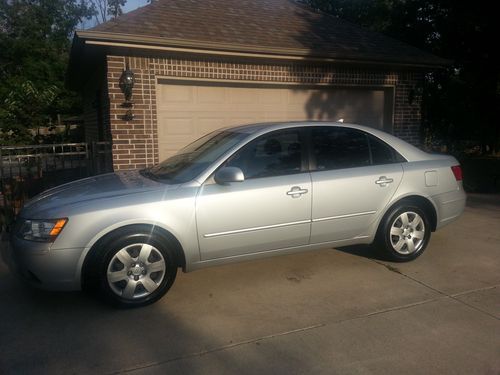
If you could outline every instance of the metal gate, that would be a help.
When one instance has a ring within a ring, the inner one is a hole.
[[[58,185],[82,178],[113,171],[112,162],[111,144],[107,142],[95,142],[93,143],[73,143],[42,145],[14,146],[0,146],[0,224],[2,228],[11,222],[15,216],[20,210],[26,200],[45,190]]]

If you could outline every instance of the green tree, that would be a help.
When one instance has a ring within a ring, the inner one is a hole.
[[[50,122],[50,117],[47,113],[47,109],[53,104],[59,91],[56,86],[51,86],[44,88],[38,88],[30,81],[26,81],[14,90],[10,91],[8,95],[5,99],[0,113],[0,117],[4,122],[5,125],[2,130],[6,133],[3,136],[5,141],[22,141],[29,142],[30,138],[27,129],[45,126]]]
[[[122,15],[123,13],[122,7],[125,5],[127,0],[108,0],[108,14],[110,14],[112,18],[116,18]]]
[[[70,45],[70,38],[78,24],[93,16],[93,11],[83,0],[0,0],[0,111],[1,143],[14,143],[25,142],[28,136],[28,129],[50,124],[57,114],[73,114],[79,112],[80,104],[78,95],[65,89],[64,85]]]
[[[123,14],[123,8],[128,0],[88,0],[91,7],[95,12],[95,23],[100,24],[105,22],[111,18],[117,18]]]
[[[456,140],[472,139],[480,141],[483,152],[499,152],[499,132],[500,88],[498,43],[495,39],[500,30],[496,18],[497,13],[493,8],[493,2],[481,1],[474,3],[452,0],[308,0],[309,4],[323,11],[345,19],[370,29],[381,32],[433,53],[451,60],[452,64],[446,69],[432,72],[426,76],[423,105],[424,113],[423,125],[426,132],[451,143]]]

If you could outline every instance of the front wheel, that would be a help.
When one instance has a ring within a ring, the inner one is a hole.
[[[400,205],[392,209],[383,219],[380,225],[377,237],[377,245],[384,255],[392,260],[401,262],[413,260],[423,253],[430,239],[431,231],[430,224],[425,211],[416,206],[406,204]]]
[[[122,307],[136,307],[148,305],[158,300],[169,290],[175,279],[177,272],[177,266],[174,253],[169,240],[154,234],[144,233],[132,233],[128,232],[114,236],[103,244],[97,251],[88,274],[88,283],[95,286],[105,299],[115,305]]]

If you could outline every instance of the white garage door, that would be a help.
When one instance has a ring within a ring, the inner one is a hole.
[[[227,126],[258,122],[300,120],[336,120],[343,118],[345,122],[352,122],[389,130],[392,125],[392,90],[387,88],[313,88],[270,85],[266,86],[248,85],[237,85],[213,83],[162,81],[157,85],[157,101],[159,152],[161,161],[197,138],[214,130]]]

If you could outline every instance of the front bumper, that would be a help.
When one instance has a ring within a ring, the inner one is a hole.
[[[12,272],[18,275],[23,279],[32,285],[39,288],[49,290],[81,290],[78,266],[79,260],[84,248],[52,250],[50,249],[51,243],[36,242],[23,240],[15,236],[11,235],[7,245],[2,248],[2,257]]]

